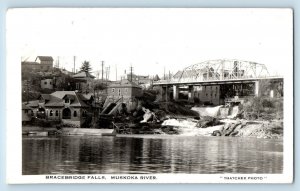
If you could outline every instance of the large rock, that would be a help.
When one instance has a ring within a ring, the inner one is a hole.
[[[202,117],[201,117],[197,124],[197,127],[202,128],[206,128],[211,126],[215,126],[221,124],[219,120],[217,118],[206,116]]]
[[[152,118],[153,120],[153,114],[149,109],[143,108],[142,109],[144,113],[143,118],[143,120],[139,123],[145,123],[151,120]]]

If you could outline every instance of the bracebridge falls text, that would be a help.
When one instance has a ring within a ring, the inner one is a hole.
[[[44,178],[51,180],[71,180],[71,179],[78,180],[106,180],[107,178],[108,177],[112,180],[139,180],[137,179],[146,180],[155,180],[157,179],[156,176],[140,176],[130,175],[114,176],[104,176],[90,175],[86,176],[82,175],[74,176],[62,175],[59,175],[55,176],[47,176]]]

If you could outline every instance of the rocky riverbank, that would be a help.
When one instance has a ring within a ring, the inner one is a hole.
[[[283,121],[261,121],[237,120],[227,119],[219,120],[215,118],[207,119],[203,119],[197,120],[193,118],[171,118],[164,120],[161,124],[155,123],[126,124],[122,123],[116,124],[119,134],[163,134],[167,135],[190,136],[219,136],[242,137],[250,137],[272,139],[279,139],[283,137]]]
[[[144,115],[140,116],[140,122],[131,124],[129,119],[129,124],[123,123],[116,124],[119,134],[166,134],[171,135],[194,136],[219,136],[242,137],[250,137],[272,139],[279,139],[283,137],[283,122],[282,118],[276,119],[277,118],[268,119],[264,119],[265,114],[261,113],[263,117],[254,119],[244,119],[243,114],[244,110],[240,109],[242,106],[217,106],[213,107],[194,107],[190,110],[198,113],[198,115],[190,116],[180,115],[180,111],[175,114],[165,109],[162,116],[156,114],[161,114],[161,110],[154,110],[153,112],[146,108],[142,108]]]
[[[260,138],[277,139],[282,138],[283,134],[283,121],[258,121],[236,120],[221,120],[219,125],[211,126],[203,128],[199,127],[197,123],[186,125],[186,121],[179,122],[184,126],[176,125],[178,121],[170,120],[163,123],[171,127],[172,123],[177,126],[172,130],[176,129],[177,133],[176,134],[182,135],[205,136],[220,136],[243,137],[251,137]]]

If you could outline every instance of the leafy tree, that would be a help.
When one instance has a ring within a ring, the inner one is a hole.
[[[103,83],[94,83],[93,85],[93,89],[97,91],[98,90],[103,90],[107,88],[107,85]]]
[[[55,81],[55,87],[56,91],[70,91],[74,90],[74,87],[71,86],[76,86],[73,84],[75,84],[74,80],[71,76],[63,74],[61,74],[61,76],[56,78]]]
[[[90,63],[88,61],[84,61],[82,64],[81,68],[79,69],[82,71],[86,72],[90,72],[92,69]]]
[[[272,81],[268,79],[262,79],[264,80],[259,80],[259,86],[260,86],[259,88],[261,92],[261,95],[264,96],[269,96],[270,90],[272,90],[279,94],[281,96],[283,96],[283,83],[277,82]]]

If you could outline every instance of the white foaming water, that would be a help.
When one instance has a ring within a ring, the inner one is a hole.
[[[168,126],[183,127],[187,127],[189,128],[196,127],[197,123],[197,121],[193,120],[185,120],[171,119],[167,119],[169,120],[165,120],[162,124],[162,126]]]
[[[197,112],[201,115],[199,116],[206,116],[217,117],[219,115],[219,111],[222,106],[221,104],[220,106],[210,107],[194,107],[190,109]]]
[[[236,117],[239,111],[239,107],[237,106],[233,106],[235,107],[232,107],[231,115],[227,116],[227,118],[232,118]]]
[[[214,126],[205,128],[198,128],[197,125],[197,121],[192,119],[184,119],[186,120],[178,119],[167,119],[169,120],[165,120],[162,124],[162,126],[170,126],[178,128],[177,130],[179,134],[179,135],[186,136],[211,136],[214,130],[220,130],[223,125]],[[222,113],[220,111],[220,107],[221,109],[222,105],[214,107],[194,107],[191,109],[197,112],[198,112],[200,116],[204,116],[217,117],[219,116],[225,118],[231,119],[237,116],[239,110],[238,106],[234,106],[231,110],[230,115],[228,115],[229,108],[225,108],[227,109]]]
[[[185,120],[171,119],[167,119],[169,120],[165,120],[162,124],[162,126],[170,126],[177,127],[179,135],[184,136],[212,136],[210,135],[214,132],[212,131],[219,130],[222,126],[223,125],[214,126],[206,128],[199,128],[195,125],[197,125],[197,122],[194,120]]]

